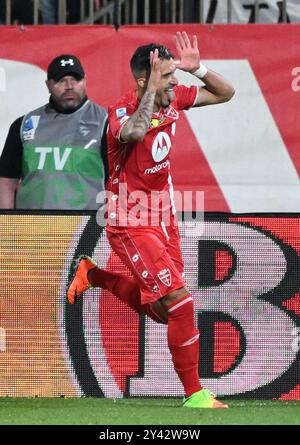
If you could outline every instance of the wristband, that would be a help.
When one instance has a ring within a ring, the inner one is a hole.
[[[208,70],[205,65],[204,65],[200,63],[200,67],[195,71],[192,74],[197,77],[201,79],[207,74]]]

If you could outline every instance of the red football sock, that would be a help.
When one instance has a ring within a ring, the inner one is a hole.
[[[109,291],[139,314],[144,313],[158,323],[164,323],[164,321],[155,313],[150,304],[141,305],[141,299],[140,290],[134,279],[122,274],[95,267],[88,272],[88,280],[93,287],[100,287]]]
[[[199,380],[198,368],[199,354],[199,332],[194,325],[194,307],[192,299],[190,295],[189,295],[167,307],[168,313],[168,343],[175,369],[184,387],[186,397],[188,397],[194,393],[202,389]]]

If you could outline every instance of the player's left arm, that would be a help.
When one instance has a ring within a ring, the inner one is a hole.
[[[229,101],[235,93],[235,91],[231,84],[219,74],[203,66],[200,62],[200,55],[198,47],[197,37],[194,35],[191,41],[185,32],[177,32],[175,38],[175,44],[180,60],[177,64],[177,68],[190,73],[200,79],[206,85],[198,87],[198,96],[193,106],[196,107],[221,103]]]
[[[219,74],[209,69],[208,69],[206,74],[201,79],[205,85],[205,86],[198,87],[198,95],[196,100],[193,106],[196,107],[210,105],[227,102],[232,98],[235,92],[234,88]]]

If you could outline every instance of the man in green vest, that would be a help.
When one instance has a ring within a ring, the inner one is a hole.
[[[106,137],[107,113],[105,109],[89,100],[86,93],[86,79],[84,70],[79,59],[72,55],[64,54],[57,57],[49,64],[46,83],[51,97],[48,103],[15,120],[10,127],[0,161],[0,208],[14,209],[97,210],[102,203],[97,198],[98,193],[103,191],[107,173],[107,156]]]

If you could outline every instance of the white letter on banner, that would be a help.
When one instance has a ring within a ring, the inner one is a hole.
[[[30,110],[34,110],[43,104],[48,102],[49,98],[48,92],[45,85],[46,72],[37,66],[27,63],[3,59],[0,56],[0,78],[3,82],[3,72],[5,72],[5,84],[2,83],[2,91],[0,86],[1,95],[0,118],[0,156],[6,139],[8,129],[12,122],[18,117],[26,113]]]
[[[203,152],[232,212],[295,212],[300,211],[300,182],[297,172],[253,71],[248,60],[203,60],[204,64],[220,73],[232,83],[237,92],[230,102],[212,107],[198,108],[193,108],[185,112],[187,119],[194,134],[199,143],[199,147]],[[177,76],[180,83],[188,85],[203,83],[188,73],[178,70]],[[201,165],[194,167],[201,169]]]
[[[0,92],[2,92],[6,91],[6,76],[5,69],[1,67],[0,68]]]
[[[292,81],[291,87],[294,92],[296,92],[300,91],[300,67],[294,67],[292,71],[292,76],[296,76]]]
[[[216,222],[203,222],[204,230],[201,240],[218,241],[225,244],[234,251],[237,258],[236,270],[232,278],[220,285],[203,288],[198,288],[198,266],[195,257],[198,241],[191,242],[191,237],[184,236],[184,226],[180,225],[182,249],[185,263],[185,275],[188,279],[188,286],[194,299],[196,316],[202,311],[220,312],[227,314],[239,324],[246,340],[246,351],[240,363],[229,373],[217,378],[201,379],[203,385],[219,395],[232,395],[250,391],[270,383],[283,374],[295,360],[297,353],[294,347],[295,331],[296,325],[286,312],[269,302],[264,301],[258,298],[273,289],[281,282],[286,272],[286,259],[281,249],[274,241],[255,229],[232,223]],[[130,395],[140,396],[151,395],[182,395],[183,389],[174,370],[167,344],[167,327],[156,323],[146,317],[144,357],[143,367],[144,373],[142,378],[134,377],[130,379]]]

